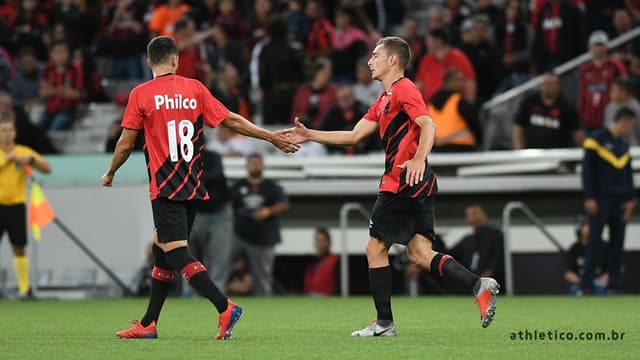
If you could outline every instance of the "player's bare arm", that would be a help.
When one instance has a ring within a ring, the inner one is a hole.
[[[300,144],[308,141],[312,141],[328,145],[343,146],[354,146],[373,134],[378,130],[378,123],[362,118],[351,131],[324,131],[309,129],[304,126],[296,117],[295,122],[295,127],[291,129],[289,139],[296,144]]]
[[[139,132],[138,130],[124,128],[120,138],[117,143],[116,146],[110,167],[107,171],[101,178],[101,184],[106,187],[111,187],[116,172],[122,164],[124,164],[130,155],[134,148],[135,142]]]
[[[290,139],[289,138],[290,129],[286,129],[274,132],[266,130],[255,125],[240,115],[232,112],[230,112],[223,122],[224,125],[240,134],[267,141],[271,143],[280,150],[286,153],[294,153],[299,149],[299,145]]]
[[[421,128],[418,147],[413,159],[409,160],[398,166],[401,168],[406,169],[406,182],[411,186],[418,183],[423,180],[425,168],[426,159],[432,148],[435,140],[435,125],[430,117],[426,115],[416,117],[415,121]]]

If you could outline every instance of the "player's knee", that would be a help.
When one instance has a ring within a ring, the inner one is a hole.
[[[408,251],[407,254],[409,262],[413,265],[418,267],[422,269],[429,270],[429,263],[425,255],[421,253],[413,251]]]
[[[25,256],[26,254],[25,248],[23,247],[14,246],[13,249],[13,254],[16,256]]]
[[[370,239],[367,244],[365,250],[367,257],[371,259],[372,258],[377,258],[386,255],[387,249],[387,248],[382,241],[377,240],[373,239]]]

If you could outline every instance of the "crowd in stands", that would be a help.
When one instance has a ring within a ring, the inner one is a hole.
[[[264,125],[286,126],[297,116],[309,127],[328,129],[350,129],[382,90],[380,83],[371,80],[366,61],[377,40],[386,35],[398,35],[409,41],[414,57],[405,75],[415,80],[432,109],[443,116],[434,120],[445,133],[437,141],[436,151],[466,151],[483,149],[483,125],[478,113],[487,100],[590,50],[594,58],[579,69],[580,92],[574,105],[560,93],[545,97],[543,89],[524,100],[514,119],[514,148],[580,146],[575,130],[588,133],[607,124],[608,107],[635,101],[640,91],[640,46],[630,42],[608,52],[606,45],[613,38],[633,29],[640,23],[640,1],[541,0],[435,0],[431,1],[331,0],[5,0],[0,2],[0,91],[11,96],[14,107],[28,109],[38,103],[45,108],[41,117],[29,119],[46,132],[72,130],[82,103],[116,101],[103,88],[104,81],[147,81],[152,75],[145,65],[145,45],[155,35],[173,35],[181,52],[178,74],[200,80],[231,110]],[[357,149],[327,149],[329,153],[355,154],[379,149],[379,144],[369,144]],[[118,129],[107,130],[112,137]]]

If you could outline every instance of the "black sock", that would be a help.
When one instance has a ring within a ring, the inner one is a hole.
[[[183,276],[200,294],[211,301],[219,313],[224,312],[227,308],[227,299],[214,284],[207,273],[206,268],[191,255],[186,247],[181,247],[165,253],[167,262],[180,271]]]
[[[478,281],[479,277],[468,270],[449,255],[438,253],[431,262],[430,267],[430,272],[437,277],[441,277],[446,281],[452,281],[461,285],[471,293],[475,293],[476,289],[475,288]]]
[[[391,305],[391,289],[392,275],[390,266],[387,266],[379,268],[369,268],[369,277],[370,285],[374,300],[375,305],[377,312],[377,320],[380,326],[388,326],[393,320]]]
[[[152,248],[155,266],[152,272],[152,278],[148,308],[144,316],[141,321],[141,324],[146,327],[153,321],[157,321],[167,295],[173,281],[173,275],[174,271],[172,267],[166,262],[164,253],[155,243]]]

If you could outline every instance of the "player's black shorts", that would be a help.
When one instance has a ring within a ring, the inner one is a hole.
[[[158,239],[160,243],[167,243],[173,241],[188,240],[196,214],[196,204],[192,201],[175,201],[164,198],[157,198],[151,202],[154,222]]]
[[[8,205],[10,206],[0,205],[0,240],[7,229],[10,242],[14,247],[25,247],[27,243],[26,209],[25,204],[21,204],[17,205]]]
[[[386,242],[401,244],[406,246],[414,235],[419,234],[433,240],[435,237],[434,228],[434,196],[421,196],[417,198],[403,197],[387,192],[380,192],[378,196],[373,208],[370,221],[370,236]]]

